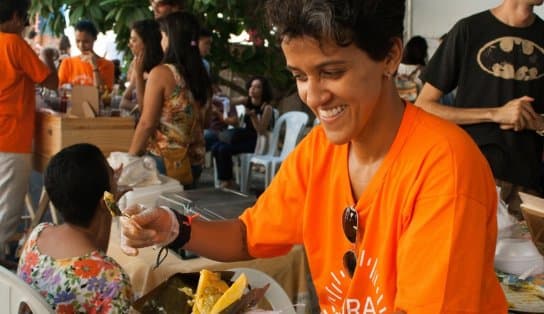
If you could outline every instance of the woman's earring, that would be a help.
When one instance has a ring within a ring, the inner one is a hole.
[[[392,74],[390,72],[386,71],[384,73],[384,77],[386,80],[390,80],[392,76]]]

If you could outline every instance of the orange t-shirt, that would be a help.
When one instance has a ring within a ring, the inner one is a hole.
[[[398,308],[410,314],[446,313],[507,313],[507,302],[495,276],[493,264],[497,229],[496,213],[497,198],[492,174],[485,160],[469,136],[456,126],[407,104],[399,131],[382,164],[358,201],[353,198],[348,172],[348,144],[334,145],[329,142],[322,127],[316,127],[284,162],[276,177],[254,206],[245,211],[241,218],[247,227],[247,238],[250,255],[257,257],[269,257],[287,253],[293,244],[304,244],[322,313],[391,313]],[[359,229],[357,245],[350,243],[345,236],[342,227],[343,209],[354,204],[359,216]],[[352,280],[343,265],[343,255],[350,250],[356,251],[357,266]]]
[[[79,55],[75,57],[67,58],[62,61],[58,69],[59,85],[67,83],[74,85],[85,85],[94,86],[94,77],[92,65],[88,62],[82,60]],[[112,91],[114,79],[114,63],[103,58],[97,58],[97,64],[100,75],[107,88]]]
[[[0,32],[0,69],[2,77],[0,81],[0,152],[30,153],[32,149],[32,140],[34,132],[35,108],[35,83],[41,83],[49,76],[50,70],[38,57],[34,51],[20,35]]]

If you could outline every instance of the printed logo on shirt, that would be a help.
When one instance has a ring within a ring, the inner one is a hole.
[[[362,276],[371,283],[372,290],[370,294],[361,299],[349,298],[345,297],[351,285],[352,280],[345,269],[330,273],[331,278],[329,284],[324,288],[327,292],[327,298],[331,306],[327,309],[322,309],[322,314],[334,314],[338,313],[347,314],[384,314],[388,310],[383,299],[383,290],[380,286],[379,281],[379,275],[377,271],[379,263],[378,259],[367,255],[366,250],[362,249],[360,253],[357,257],[357,264],[354,276]]]
[[[478,51],[477,58],[477,62],[480,66],[482,70],[496,77],[508,80],[527,81],[538,79],[544,76],[544,49],[535,42],[518,37],[501,37],[487,43]]]
[[[93,78],[85,74],[82,74],[75,76],[72,81],[72,84],[75,85],[93,85]]]

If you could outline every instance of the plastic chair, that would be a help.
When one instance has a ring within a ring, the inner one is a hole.
[[[248,163],[250,158],[255,154],[263,155],[267,150],[267,146],[270,141],[271,131],[264,135],[258,135],[254,153],[241,153],[233,156],[233,172],[236,183],[239,184],[241,191],[247,191],[247,176],[244,176],[243,165]],[[236,108],[240,123],[240,127],[244,126],[243,120],[245,113],[245,105],[236,105]],[[218,178],[217,167],[215,159],[212,157],[214,180],[214,187],[219,188],[220,186],[220,181]],[[279,117],[279,110],[273,107],[273,114],[274,126]]]
[[[45,314],[48,313],[54,313],[52,308],[38,292],[13,273],[3,267],[0,267],[0,303],[4,309],[1,313],[12,314],[19,313],[19,309],[28,307],[33,313]]]
[[[242,104],[235,106],[237,113],[239,121],[239,126],[241,127],[245,126],[243,124],[243,120],[245,113],[245,106]]]
[[[269,141],[268,150],[265,154],[255,154],[246,158],[241,160],[241,175],[244,177],[241,179],[240,190],[247,194],[250,178],[252,164],[259,164],[264,166],[265,170],[265,187],[269,185],[273,178],[281,163],[294,148],[300,139],[309,118],[305,112],[297,111],[292,111],[285,113],[279,117],[275,124]],[[277,153],[279,145],[280,135],[283,126],[285,126],[285,132],[281,146],[281,152]],[[246,183],[242,186],[242,182]]]
[[[289,297],[282,287],[270,276],[262,271],[250,268],[233,268],[228,270],[234,272],[233,281],[243,273],[247,276],[248,284],[252,287],[260,288],[270,283],[270,285],[266,292],[264,297],[268,302],[274,311],[281,311],[282,314],[296,314],[293,304]]]

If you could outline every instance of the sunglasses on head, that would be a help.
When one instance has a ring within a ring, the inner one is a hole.
[[[344,209],[342,216],[342,225],[345,237],[353,244],[356,244],[358,230],[359,226],[358,221],[358,213],[353,206],[349,206]],[[357,263],[356,255],[354,251],[350,250],[345,253],[343,257],[343,263],[350,276],[353,277]]]

